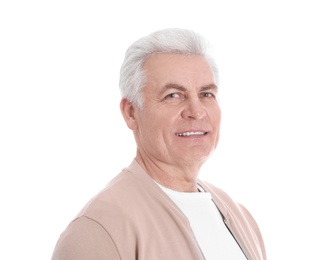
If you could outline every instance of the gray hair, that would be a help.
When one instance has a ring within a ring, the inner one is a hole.
[[[184,55],[200,55],[204,57],[213,70],[216,83],[218,86],[218,70],[213,58],[208,53],[207,43],[203,37],[195,32],[190,30],[174,28],[159,30],[141,38],[133,43],[126,51],[124,61],[121,67],[119,86],[121,91],[122,97],[127,99],[140,109],[143,105],[143,100],[141,92],[141,89],[145,83],[146,77],[143,65],[146,59],[151,55],[157,53],[174,53]]]

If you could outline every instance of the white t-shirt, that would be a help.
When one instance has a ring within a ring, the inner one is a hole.
[[[158,184],[161,188],[180,209],[188,219],[193,232],[206,260],[213,260],[217,259],[226,260],[246,260],[246,258],[236,241],[229,231],[224,223],[221,215],[212,199],[211,194],[206,192],[179,192],[164,187]]]

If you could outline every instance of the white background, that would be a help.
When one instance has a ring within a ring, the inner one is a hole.
[[[323,102],[324,72],[323,8],[318,1],[205,0],[197,1],[180,0],[148,1],[74,1],[70,0],[42,1],[4,1],[0,5],[0,209],[0,236],[1,242],[0,259],[50,259],[56,241],[68,223],[88,200],[133,159],[135,152],[133,137],[119,113],[119,91],[118,86],[119,70],[126,48],[138,38],[153,31],[167,27],[179,27],[193,29],[207,37],[214,47],[214,53],[220,72],[220,102],[223,114],[220,144],[215,153],[201,171],[200,178],[209,181],[222,188],[249,209],[258,222],[263,234],[269,259],[324,259],[322,235],[324,231],[323,197],[324,149]]]

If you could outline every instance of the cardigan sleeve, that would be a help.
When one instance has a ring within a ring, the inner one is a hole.
[[[62,234],[59,239],[57,243],[52,256],[52,260],[91,260],[89,259],[104,260],[108,259],[111,260],[121,260],[120,256],[116,247],[112,239],[109,234],[99,223],[94,220],[87,217],[80,217],[73,221]]]

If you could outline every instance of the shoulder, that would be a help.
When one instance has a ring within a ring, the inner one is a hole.
[[[52,259],[109,259],[120,259],[120,252],[116,249],[121,247],[120,236],[121,230],[128,233],[128,243],[133,245],[135,240],[134,235],[137,222],[142,223],[138,219],[140,216],[140,208],[139,204],[146,204],[142,201],[147,201],[143,192],[139,192],[142,188],[144,191],[147,187],[136,177],[136,173],[130,171],[126,168],[114,178],[99,192],[90,200],[70,223],[61,235],[55,248]]]
[[[83,217],[83,216],[101,222],[107,219],[113,218],[115,214],[123,215],[123,212],[128,210],[137,204],[134,202],[139,200],[139,197],[143,197],[143,193],[140,192],[141,189],[146,189],[140,181],[135,174],[129,171],[126,168],[114,178],[99,192],[92,198],[88,202],[79,213],[76,218]]]

